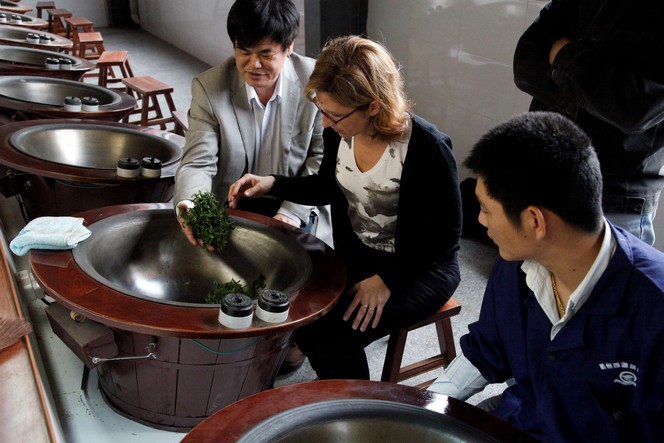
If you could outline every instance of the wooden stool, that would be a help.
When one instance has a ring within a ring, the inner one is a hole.
[[[98,59],[104,51],[103,37],[100,32],[79,32],[77,35],[77,42],[73,43],[78,46],[78,57],[83,59],[94,60]]]
[[[108,87],[109,83],[120,83],[123,78],[129,78],[134,76],[128,60],[128,51],[122,50],[117,51],[104,51],[97,61],[97,66],[99,70],[99,76],[98,85],[104,87]],[[120,71],[120,75],[116,76],[113,69],[116,66]]]
[[[162,130],[166,130],[166,123],[175,123],[175,118],[173,114],[176,110],[172,97],[173,88],[166,84],[150,76],[147,75],[143,76],[121,79],[126,87],[126,92],[141,101],[140,105],[133,111],[123,119],[123,122],[137,124],[145,127],[150,126],[159,125]],[[159,102],[159,96],[164,96],[172,116],[168,117],[164,117]],[[130,115],[141,113],[141,119],[137,121],[129,121]],[[150,111],[154,112],[154,116],[149,118]]]
[[[42,11],[46,9],[55,9],[55,2],[53,1],[40,1],[36,3],[37,17],[39,18],[43,18],[42,15]]]
[[[175,127],[174,132],[179,135],[184,136],[188,128],[188,111],[178,110],[174,110],[173,114],[175,121]]]
[[[381,381],[396,383],[430,371],[434,369],[447,366],[456,356],[456,351],[450,318],[460,312],[461,306],[457,300],[451,297],[435,314],[416,324],[393,333],[389,336],[388,347],[386,353],[382,374]],[[435,356],[401,367],[402,360],[407,338],[408,332],[434,323],[436,327],[437,336],[441,352]],[[435,379],[416,385],[420,388],[428,387]]]
[[[82,32],[94,32],[94,23],[90,20],[86,18],[82,17],[68,17],[64,19],[66,26],[65,37],[73,41],[73,45],[71,51],[72,56],[78,54],[78,34]]]
[[[48,32],[60,35],[65,35],[66,29],[63,19],[73,16],[72,12],[66,9],[60,9],[56,8],[50,9],[46,9],[48,17]]]

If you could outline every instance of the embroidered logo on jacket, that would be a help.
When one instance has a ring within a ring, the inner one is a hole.
[[[614,382],[621,384],[625,386],[632,386],[636,387],[637,383],[637,373],[640,371],[636,365],[625,362],[610,362],[608,363],[600,363],[599,366],[601,370],[624,369],[618,374],[618,378],[614,379]]]

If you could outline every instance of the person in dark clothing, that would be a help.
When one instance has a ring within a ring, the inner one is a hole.
[[[309,99],[322,111],[324,131],[324,156],[318,174],[305,177],[261,176],[246,174],[231,186],[228,197],[229,205],[235,208],[239,199],[265,194],[305,204],[331,205],[334,246],[347,267],[347,290],[336,306],[323,317],[296,331],[295,341],[321,379],[369,379],[369,370],[364,349],[370,343],[399,329],[422,320],[436,311],[452,296],[460,281],[457,256],[461,227],[461,202],[456,165],[449,137],[430,123],[411,113],[403,89],[403,81],[398,67],[392,56],[382,45],[365,38],[350,36],[330,40],[321,52],[305,90]]]
[[[655,239],[652,222],[655,216],[661,191],[664,186],[664,69],[664,26],[664,3],[644,0],[583,0],[553,0],[543,8],[537,18],[519,39],[514,56],[514,76],[517,87],[533,97],[530,110],[554,111],[563,114],[579,125],[591,138],[600,160],[604,183],[602,205],[607,218],[652,245]]]

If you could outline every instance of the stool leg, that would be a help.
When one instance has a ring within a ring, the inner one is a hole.
[[[147,126],[148,115],[150,106],[149,105],[151,97],[150,95],[145,94],[142,98],[141,118],[140,122],[141,126]]]
[[[453,332],[450,318],[445,318],[436,323],[436,328],[439,345],[440,346],[441,354],[446,361],[445,366],[447,366],[456,356],[456,349],[453,336]]]
[[[99,76],[98,85],[104,87],[108,86],[107,85],[108,72],[107,71],[108,67],[106,66],[102,66],[100,67],[99,68]]]
[[[403,330],[390,334],[381,379],[384,382],[398,383],[400,370],[407,337],[407,332],[404,328]]]

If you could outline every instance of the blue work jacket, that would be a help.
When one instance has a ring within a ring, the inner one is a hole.
[[[513,377],[516,383],[505,390],[501,406],[496,412],[499,416],[543,441],[556,442],[664,442],[664,254],[638,240],[620,228],[610,225],[618,246],[606,269],[586,302],[551,341],[550,337],[552,324],[527,286],[520,262],[509,262],[498,258],[491,273],[484,297],[479,320],[469,326],[469,333],[460,339],[463,353],[490,383],[502,383]]]

